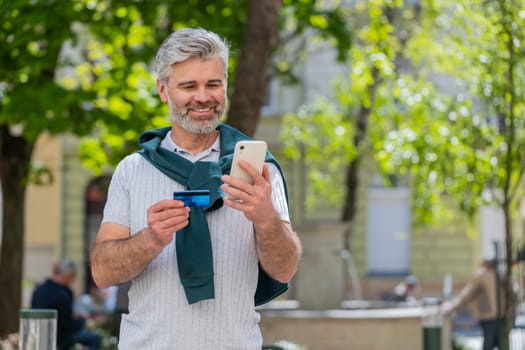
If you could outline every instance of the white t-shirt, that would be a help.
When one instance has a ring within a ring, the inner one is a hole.
[[[258,277],[258,260],[253,225],[241,212],[224,205],[219,209],[205,214],[209,227],[213,253],[215,298],[189,305],[179,278],[176,255],[175,239],[155,258],[141,274],[134,279],[129,294],[129,314],[123,314],[119,340],[119,349],[151,349],[155,350],[192,349],[224,349],[261,350],[262,338],[258,325],[260,318],[254,307],[254,298]],[[135,153],[124,158],[117,167],[110,184],[103,222],[117,223],[130,228],[132,235],[146,227],[146,212],[148,207],[160,200],[172,198],[173,192],[183,190],[183,186],[163,174],[139,154]],[[289,216],[282,178],[276,166],[269,163],[272,188],[272,199],[275,209],[282,220],[289,221]],[[217,161],[220,153],[219,139],[207,150],[195,157],[174,145],[169,132],[160,145],[192,161]]]

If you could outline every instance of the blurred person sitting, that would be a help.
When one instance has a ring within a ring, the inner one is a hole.
[[[479,322],[483,335],[483,350],[492,350],[498,347],[499,320],[497,302],[497,281],[494,261],[486,259],[482,261],[480,266],[475,275],[463,288],[456,297],[451,300],[444,303],[442,307],[443,312],[447,315],[451,315],[463,307],[469,304],[473,317]]]
[[[416,297],[417,279],[414,275],[408,275],[403,281],[396,285],[393,291],[394,299],[395,301],[402,302],[412,305],[418,304],[418,301]]]
[[[73,306],[74,300],[71,286],[75,279],[77,270],[76,265],[71,259],[64,259],[59,262],[54,264],[52,277],[48,279],[34,290],[32,297],[31,307],[37,309],[53,309],[57,310],[57,345],[58,349],[67,349],[76,344],[86,345],[89,350],[96,350],[101,348],[101,336],[85,329],[86,318],[75,318],[73,312]]]

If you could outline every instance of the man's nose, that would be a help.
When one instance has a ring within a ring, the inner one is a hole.
[[[206,87],[199,87],[196,92],[194,96],[194,99],[198,102],[205,102],[209,100],[210,99],[210,95]]]

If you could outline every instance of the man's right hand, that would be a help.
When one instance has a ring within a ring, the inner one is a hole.
[[[184,202],[176,200],[161,200],[147,209],[147,223],[149,228],[148,233],[151,239],[151,248],[160,249],[169,244],[173,239],[173,234],[177,231],[187,226],[189,222],[189,216],[190,208],[184,206]]]
[[[184,206],[183,201],[173,200],[161,200],[147,209],[146,213],[148,226],[135,234],[131,234],[129,227],[110,222],[102,223],[91,253],[92,273],[94,279],[99,288],[104,288],[129,281],[141,273],[144,269],[162,250],[168,244],[173,240],[174,233],[188,225],[189,221],[189,208]]]

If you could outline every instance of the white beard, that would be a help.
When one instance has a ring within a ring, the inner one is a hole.
[[[206,134],[210,133],[216,129],[220,122],[220,119],[224,113],[224,108],[218,109],[219,105],[216,103],[211,103],[201,106],[195,106],[180,108],[176,105],[172,99],[168,95],[168,105],[172,122],[177,124],[186,131],[195,134]],[[214,114],[211,119],[203,120],[196,120],[191,118],[189,114],[189,109],[198,109],[207,108],[210,107],[214,110]]]

